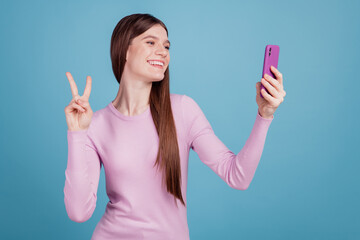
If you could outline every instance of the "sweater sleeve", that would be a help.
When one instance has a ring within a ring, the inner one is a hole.
[[[97,196],[97,192],[99,180],[101,165],[100,159],[96,149],[89,135],[89,130],[73,131],[67,131],[68,149],[68,156],[67,167],[65,172],[64,200],[67,213],[70,219],[76,222],[86,222],[92,215],[96,206]]]
[[[187,138],[188,146],[194,150],[198,155],[201,161],[209,167],[232,188],[240,190],[246,190],[249,186],[252,180],[261,157],[268,129],[274,117],[271,119],[267,119],[260,116],[258,111],[255,122],[249,137],[240,152],[236,155],[226,147],[223,143],[215,134],[210,124],[202,111],[196,102],[190,97],[183,95],[182,100],[183,115],[187,132]]]

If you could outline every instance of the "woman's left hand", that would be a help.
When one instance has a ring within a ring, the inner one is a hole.
[[[258,110],[261,117],[269,119],[272,119],[274,113],[278,107],[284,100],[286,93],[283,87],[283,76],[275,67],[271,66],[271,71],[275,74],[276,80],[269,75],[265,74],[264,78],[261,79],[261,83],[259,82],[256,83],[256,91],[257,89],[256,101],[258,105]],[[262,83],[269,93],[268,94],[264,88],[261,93],[264,98],[261,98],[260,94],[261,84]]]

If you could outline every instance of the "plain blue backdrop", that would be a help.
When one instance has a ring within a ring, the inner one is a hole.
[[[0,208],[0,239],[89,239],[106,206],[105,177],[102,168],[99,186],[97,206],[91,219],[83,223],[70,221],[65,210],[63,192],[67,159],[67,126],[64,111],[72,97],[65,71],[71,72],[82,96],[88,74],[92,77],[91,107],[95,111],[103,108],[115,98],[119,86],[112,72],[110,57],[110,40],[113,29],[121,18],[132,13],[149,13],[160,19],[167,25],[171,42],[170,81],[171,93],[190,95],[199,104],[217,135],[229,149],[236,153],[242,149],[252,129],[257,112],[255,85],[261,78],[265,46],[270,43],[280,45],[279,69],[284,77],[285,100],[276,111],[268,132],[262,157],[250,187],[245,191],[232,189],[201,161],[193,150],[190,154],[187,197],[188,201],[188,220],[191,239],[360,239],[360,206],[359,104],[360,28],[360,1],[154,1],[1,1],[0,6],[1,125]]]

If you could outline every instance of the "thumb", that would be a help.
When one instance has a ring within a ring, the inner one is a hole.
[[[260,88],[261,84],[262,83],[258,82],[256,84],[256,90],[257,94],[260,94]]]

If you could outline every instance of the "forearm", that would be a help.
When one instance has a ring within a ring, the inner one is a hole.
[[[241,151],[237,154],[234,160],[232,171],[232,177],[233,175],[232,183],[233,187],[237,189],[243,190],[247,189],[251,182],[253,178],[261,157],[263,150],[266,138],[267,132],[272,120],[263,118],[259,115],[257,115],[254,125],[249,137]]]
[[[97,153],[87,145],[87,140],[86,131],[72,132],[68,130],[68,157],[67,168],[65,172],[64,200],[67,213],[70,219],[77,222],[84,222],[90,218],[96,206],[96,198],[98,176],[100,167],[97,157]]]

